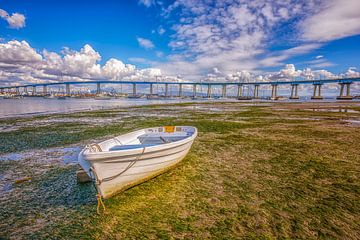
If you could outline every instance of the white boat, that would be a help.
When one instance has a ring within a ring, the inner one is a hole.
[[[97,189],[103,198],[108,198],[121,191],[150,179],[164,172],[182,160],[190,150],[193,142],[197,135],[197,128],[189,126],[164,126],[144,129],[121,135],[97,144],[92,144],[85,147],[80,153],[78,159],[79,164],[90,178],[96,182]]]

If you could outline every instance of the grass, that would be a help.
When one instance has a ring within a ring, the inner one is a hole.
[[[215,107],[223,108],[222,112],[201,111],[185,108],[195,104],[176,105],[179,117],[165,117],[129,118],[120,123],[113,123],[103,126],[69,123],[40,127],[35,130],[25,128],[10,132],[0,137],[2,152],[8,152],[79,143],[94,138],[101,138],[135,129],[158,125],[193,125],[199,128],[199,135],[190,153],[176,168],[158,177],[115,196],[105,201],[107,212],[99,216],[95,214],[96,203],[94,187],[90,184],[77,184],[75,178],[76,165],[51,166],[39,175],[36,170],[44,167],[39,164],[28,167],[28,162],[16,161],[0,161],[0,177],[12,171],[34,175],[31,181],[12,185],[12,191],[4,193],[0,199],[2,203],[0,209],[0,237],[39,239],[49,238],[66,239],[153,239],[157,238],[166,239],[181,238],[200,239],[207,238],[230,239],[357,239],[360,231],[360,190],[360,128],[355,125],[344,125],[342,120],[349,117],[347,113],[329,113],[317,115],[318,120],[303,120],[314,118],[314,112],[304,111],[299,112],[286,105],[281,107],[287,110],[277,110],[270,106],[243,106],[237,103],[219,104],[213,103]],[[167,106],[157,106],[153,109],[148,106],[128,109],[128,111],[167,112]],[[360,114],[352,113],[351,118],[359,118]],[[22,147],[14,148],[15,143],[21,143]],[[106,112],[94,115],[107,116]]]

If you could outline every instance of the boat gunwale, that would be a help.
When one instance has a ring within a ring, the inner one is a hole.
[[[98,159],[86,159],[85,157],[85,160],[90,161],[93,163],[99,163],[97,162],[106,163],[110,163],[108,164],[115,163],[139,161],[144,161],[152,159],[159,158],[159,156],[149,157],[148,157],[137,159],[136,158],[139,154],[137,153],[138,154],[112,156],[110,157]],[[164,149],[146,152],[145,151],[143,155],[144,155],[148,153],[156,153],[161,152],[165,150],[169,150],[175,148],[183,146],[191,142],[191,141],[187,142],[186,142],[180,145],[175,146],[171,148]],[[119,158],[120,157],[126,157],[126,158],[130,157],[134,157],[134,159],[130,160],[129,159],[119,160],[115,160]],[[186,151],[186,149],[182,149],[184,150],[175,151],[170,154],[167,155],[171,155],[180,153],[184,151]]]

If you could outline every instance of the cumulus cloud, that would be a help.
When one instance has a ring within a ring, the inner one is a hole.
[[[316,9],[321,8],[318,12],[312,15],[307,18],[300,24],[300,28],[302,32],[303,39],[312,41],[321,42],[333,40],[338,39],[349,36],[360,34],[360,1],[356,0],[349,0],[345,1],[339,0],[328,0],[330,1],[325,1],[321,4]]]
[[[8,22],[10,28],[14,28],[16,29],[23,28],[25,25],[25,16],[22,14],[18,13],[8,14],[8,12],[2,9],[0,9],[0,17]]]
[[[291,81],[296,79],[297,80],[306,80],[327,79],[332,79],[342,77],[344,76],[334,74],[327,70],[322,69],[316,70],[314,70],[310,68],[305,68],[301,70],[296,68],[294,64],[286,64],[285,67],[277,72],[268,73],[263,76],[265,80],[272,81]]]
[[[39,54],[32,48],[30,46],[26,41],[20,41],[22,42],[17,41],[13,40],[15,41],[10,41],[6,43],[0,43],[0,62],[5,63],[15,64],[27,62],[27,63],[31,63],[38,62],[42,60],[42,56]]]
[[[139,37],[137,39],[139,45],[144,48],[147,49],[151,49],[155,47],[152,41],[151,40]]]
[[[352,67],[347,70],[347,72],[338,75],[324,69],[316,70],[309,68],[305,68],[301,70],[296,68],[294,64],[286,64],[283,68],[278,71],[274,72],[265,72],[259,73],[247,71],[237,71],[232,73],[226,74],[220,71],[216,68],[212,69],[207,75],[205,80],[210,81],[220,81],[243,82],[272,82],[281,81],[306,80],[327,79],[331,79],[349,77],[349,78],[356,77],[360,77],[360,73],[356,71],[356,68]]]
[[[360,76],[360,72],[357,72],[355,67],[350,67],[345,74],[346,77],[353,78],[359,78]]]
[[[112,58],[106,62],[102,69],[103,71],[104,76],[112,80],[122,79],[123,78],[134,74],[136,69],[134,65],[128,64],[124,64],[122,61]]]
[[[63,57],[63,67],[64,71],[68,74],[86,77],[91,77],[95,76],[96,77],[101,75],[101,67],[97,63],[101,58],[100,54],[93,49],[90,45],[86,44],[79,52],[68,54]]]
[[[114,58],[109,59],[103,66],[100,65],[101,55],[88,44],[85,45],[78,51],[67,48],[65,48],[59,53],[52,52],[44,50],[40,53],[34,49],[25,41],[10,41],[6,43],[0,43],[0,77],[1,85],[5,84],[38,83],[63,80],[64,81],[80,81],[92,79],[130,80],[147,80],[162,75],[161,70],[156,68],[138,69],[133,64],[126,64],[119,60]]]
[[[101,54],[87,44],[79,50],[73,50],[65,47],[60,53],[44,50],[40,52],[33,48],[25,41],[10,41],[5,43],[0,43],[0,77],[1,85],[10,85],[29,83],[42,83],[56,81],[80,81],[96,79],[125,80],[135,80],[139,81],[152,80],[159,77],[164,80],[169,81],[188,81],[188,78],[167,76],[158,68],[151,68],[139,69],[134,65],[125,63],[113,57],[100,66]],[[294,79],[301,80],[306,80],[345,77],[360,77],[360,74],[355,67],[351,67],[344,73],[337,75],[323,69],[314,70],[310,68],[306,68],[302,70],[296,69],[294,64],[286,64],[283,69],[276,72],[259,72],[246,70],[227,72],[218,67],[214,67],[206,73],[208,74],[198,75],[198,79],[202,79],[208,81],[229,81],[242,82],[265,81],[290,81]],[[193,71],[195,75],[198,68],[189,62],[184,61],[184,66],[189,71]],[[181,61],[182,56],[173,56],[173,61]]]
[[[302,74],[302,71],[296,70],[294,64],[286,64],[285,67],[278,72],[274,74],[270,74],[267,78],[271,79],[272,80],[282,80],[280,81],[289,80],[294,80],[294,79]]]

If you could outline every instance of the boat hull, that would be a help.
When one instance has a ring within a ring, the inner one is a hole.
[[[97,156],[87,156],[83,153],[88,149],[84,149],[79,155],[79,163],[92,179],[97,180],[97,187],[100,194],[105,198],[109,198],[115,194],[148,180],[161,174],[173,167],[183,159],[184,159],[189,151],[197,133],[195,132],[192,136],[183,140],[179,141],[147,148],[142,148],[124,152],[120,151],[107,154],[100,154]]]

